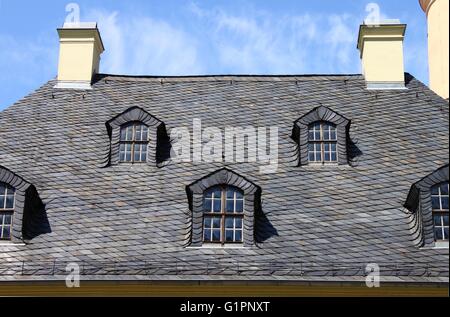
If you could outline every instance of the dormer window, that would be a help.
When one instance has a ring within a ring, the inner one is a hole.
[[[425,247],[448,248],[449,244],[449,166],[446,165],[426,176],[411,186],[407,199],[404,205],[409,211],[409,221],[411,228],[412,239],[417,247]]]
[[[157,165],[163,162],[169,158],[170,148],[170,143],[164,123],[139,107],[132,107],[117,116],[106,123],[107,128],[110,139],[109,147],[105,151],[104,159],[102,163],[103,166],[119,165],[121,163],[144,163]]]
[[[292,137],[298,143],[299,149],[299,166],[311,164],[333,164],[344,165],[349,164],[348,150],[347,147],[351,122],[340,114],[324,106],[321,106],[314,109],[300,118],[295,122]]]
[[[139,163],[146,162],[147,158],[149,138],[148,127],[140,122],[132,122],[134,123],[127,124],[121,127],[120,140],[119,158],[120,162],[133,163]]]
[[[29,240],[41,234],[49,232],[47,218],[45,214],[45,207],[40,199],[35,187],[18,175],[4,167],[0,166],[0,243],[20,243],[25,240]]]
[[[449,241],[449,183],[447,182],[433,186],[431,190],[431,197],[433,218],[435,238],[435,242],[444,241]]]
[[[260,204],[261,189],[257,186],[242,176],[228,169],[222,169],[202,178],[187,186],[187,190],[191,211],[192,209],[191,236],[190,247],[252,247],[255,243],[255,215],[256,209]]]
[[[0,183],[0,240],[11,240],[12,224],[14,212],[15,202],[15,189],[11,186],[5,183]]]
[[[338,159],[337,144],[338,141],[337,136],[337,130],[336,125],[328,122],[316,122],[309,125],[308,142],[308,158],[310,163],[337,163]]]

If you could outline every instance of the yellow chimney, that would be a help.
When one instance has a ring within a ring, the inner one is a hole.
[[[358,41],[358,48],[360,51],[360,55],[362,62],[363,74],[365,78],[368,89],[405,89],[404,65],[403,50],[403,42],[406,29],[406,25],[398,23],[400,21],[392,21],[377,25],[373,24],[364,24],[360,26]]]
[[[93,75],[99,72],[100,56],[103,52],[104,48],[98,28],[96,23],[86,23],[65,23],[63,28],[58,29],[60,41],[60,47],[57,84],[55,88],[90,89]]]
[[[428,27],[428,43],[429,65],[430,87],[432,90],[445,99],[449,99],[449,0],[420,0],[421,7],[427,13]]]

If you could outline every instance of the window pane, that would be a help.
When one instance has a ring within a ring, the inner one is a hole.
[[[437,226],[441,226],[441,216],[439,215],[434,215],[434,225]]]
[[[449,226],[449,217],[450,216],[447,215],[443,216],[444,227],[445,226]]]
[[[328,162],[331,161],[331,153],[329,152],[325,152],[324,155],[324,161]]]
[[[12,222],[12,216],[10,215],[5,215],[4,218],[3,224],[6,225],[10,225]],[[1,214],[0,217],[1,219]]]
[[[212,217],[205,217],[204,220],[204,224],[205,228],[212,228]]]
[[[243,200],[237,200],[236,203],[236,208],[235,212],[238,213],[242,213],[243,211]]]
[[[438,240],[443,240],[442,229],[440,228],[435,228],[435,239]]]
[[[314,140],[315,138],[315,140],[319,140],[321,139],[320,132],[320,126],[315,132]]]
[[[132,125],[127,127],[126,138],[127,141],[132,141],[133,139],[133,127]]]
[[[234,200],[227,200],[226,203],[226,211],[229,212],[234,212]]]
[[[431,190],[432,195],[439,195],[439,186],[433,186]]]
[[[211,241],[211,230],[207,229],[205,229],[204,232],[204,241]]]
[[[236,199],[243,199],[243,194],[241,192],[237,191],[236,194]]]
[[[242,228],[242,219],[240,218],[236,218],[235,221],[235,228],[240,229]]]
[[[444,240],[449,240],[449,229],[448,227],[444,229]]]
[[[447,197],[441,197],[442,209],[449,209],[449,198]]]
[[[213,241],[218,242],[216,241],[220,241],[220,228],[219,230],[215,229],[213,231]]]
[[[148,141],[148,128],[146,127],[144,127],[143,131],[143,135],[142,140],[144,141]]]
[[[337,140],[337,137],[336,128],[333,128],[331,132],[330,139],[331,140]]]
[[[316,152],[316,157],[315,161],[320,162],[322,161],[322,156],[321,152]]]
[[[211,212],[212,210],[212,200],[209,198],[205,198],[204,202],[204,206],[203,207],[205,212]]]
[[[221,194],[221,189],[216,189],[213,191],[214,197],[214,198],[221,199],[222,195]]]
[[[436,209],[439,210],[440,208],[440,202],[439,197],[432,197],[432,209]]]
[[[235,241],[238,242],[242,242],[242,232],[241,230],[237,230],[236,232],[235,230]]]
[[[10,228],[9,226],[5,226],[4,228],[3,226],[3,233],[2,238],[4,239],[8,239],[12,238],[10,236]]]
[[[225,221],[225,228],[234,228],[234,218],[230,217],[227,217]]]
[[[213,211],[213,212],[217,212],[220,213],[221,211],[221,200],[219,199],[214,199],[213,208],[214,206]]]
[[[140,160],[140,145],[135,145],[134,150],[134,160],[135,162],[139,162]]]
[[[142,145],[141,154],[141,162],[145,162],[147,159],[147,147],[146,145]]]
[[[231,200],[234,199],[234,195],[235,191],[231,189],[227,189],[227,193],[226,198]]]
[[[5,207],[5,196],[0,195],[0,209],[4,209]]]
[[[120,141],[126,141],[126,129],[121,129],[120,136]]]
[[[232,242],[234,241],[233,232],[234,234],[233,230],[226,230],[226,242]]]
[[[12,196],[8,195],[6,198],[6,209],[13,209],[14,207],[14,196]]]
[[[141,125],[137,125],[135,129],[135,140],[138,141],[142,141],[142,127]]]
[[[337,153],[336,152],[332,152],[331,155],[331,160],[334,162],[338,161],[337,160]]]
[[[221,227],[221,218],[217,218],[217,217],[213,219],[213,228],[220,229]]]
[[[441,188],[441,195],[449,195],[449,186],[448,184],[445,184],[441,185],[440,190]],[[0,192],[1,194],[1,190]]]

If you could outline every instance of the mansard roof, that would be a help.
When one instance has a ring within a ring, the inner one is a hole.
[[[448,279],[449,249],[420,249],[415,245],[404,203],[413,184],[449,162],[449,105],[416,79],[407,74],[407,90],[368,91],[362,75],[252,76],[154,77],[114,76],[105,74],[97,77],[91,91],[55,89],[55,79],[0,113],[0,164],[20,175],[35,186],[44,205],[52,232],[35,237],[25,246],[0,246],[1,261],[15,268],[21,262],[48,265],[63,269],[66,261],[83,263],[92,268],[95,263],[116,263],[151,265],[146,272],[148,278],[199,279],[237,278],[250,280],[315,279],[324,280],[331,278],[340,280],[361,279],[366,263],[379,263],[387,274],[401,280]],[[200,119],[203,127],[279,127],[279,164],[276,174],[261,174],[258,163],[191,163],[168,160],[161,165],[105,165],[105,148],[111,143],[105,123],[133,107],[138,107],[164,123],[169,134],[172,128],[185,127],[192,131],[193,119]],[[255,246],[247,248],[189,248],[191,217],[185,187],[224,167],[261,188],[261,204],[258,211],[266,229],[258,238]],[[321,105],[350,120],[348,151],[352,164],[318,167],[298,165],[299,145],[291,136],[295,121]],[[429,270],[429,275],[423,273],[423,268]],[[96,275],[94,270],[84,274]]]

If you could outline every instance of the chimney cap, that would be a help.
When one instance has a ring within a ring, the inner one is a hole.
[[[397,19],[395,20],[388,20],[380,21],[380,24],[364,24],[366,23],[361,24],[359,30],[357,48],[361,51],[361,55],[364,44],[364,38],[367,37],[378,37],[376,38],[391,37],[391,38],[398,37],[403,38],[405,35],[407,25],[399,22],[401,21]]]
[[[102,38],[96,22],[73,22],[69,23],[65,22],[62,28],[58,28],[57,30],[60,36],[60,38],[69,34],[73,32],[70,31],[76,31],[83,32],[80,34],[84,34],[85,32],[89,32],[85,34],[91,34],[88,36],[92,36],[92,31],[94,37],[97,38],[98,44],[100,47],[100,51],[102,52],[105,50]],[[81,33],[76,33],[79,34]]]
[[[91,29],[98,30],[97,23],[95,22],[66,22],[62,25],[64,26],[61,28],[59,29]]]

